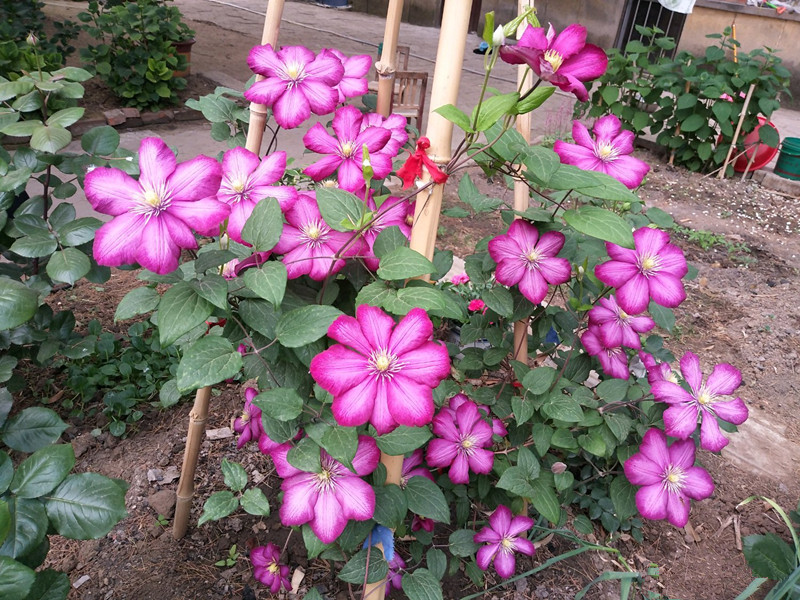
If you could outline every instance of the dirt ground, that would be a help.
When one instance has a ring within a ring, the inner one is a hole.
[[[348,589],[333,578],[337,566],[323,560],[305,561],[302,540],[280,526],[275,498],[278,485],[269,460],[252,448],[237,452],[235,437],[203,442],[190,530],[184,540],[174,541],[170,524],[158,524],[159,513],[171,520],[170,497],[178,482],[169,478],[181,466],[190,406],[188,402],[166,412],[149,409],[133,434],[122,441],[106,433],[93,437],[90,432],[98,423],[87,422],[71,427],[64,436],[75,445],[78,471],[95,471],[130,482],[127,503],[130,515],[101,540],[78,542],[52,537],[48,563],[68,573],[73,583],[89,578],[70,592],[70,600],[252,599],[269,597],[268,592],[253,581],[246,551],[254,545],[287,544],[288,562],[305,572],[299,591],[315,587],[329,598],[350,598]],[[780,424],[764,438],[800,441],[798,350],[800,274],[798,270],[800,211],[797,199],[764,189],[754,183],[711,179],[672,168],[661,158],[644,152],[639,155],[654,166],[642,193],[645,203],[671,213],[679,224],[695,232],[675,237],[699,273],[687,286],[688,298],[679,311],[679,328],[667,343],[678,357],[688,348],[700,354],[705,368],[728,361],[742,370],[745,384],[739,391],[750,408],[753,421]],[[775,515],[756,502],[738,512],[735,505],[752,494],[766,495],[788,508],[796,506],[800,493],[798,456],[782,441],[764,463],[782,467],[758,470],[731,455],[698,454],[718,485],[713,498],[695,505],[691,517],[696,539],[664,523],[646,523],[644,545],[623,538],[618,543],[631,568],[644,572],[652,565],[658,565],[658,577],[648,577],[646,588],[674,600],[732,600],[753,578],[736,543],[736,533],[785,533]],[[274,515],[264,520],[245,515],[195,527],[203,502],[210,494],[223,488],[220,464],[223,458],[241,462],[273,502]],[[606,557],[583,557],[488,594],[487,598],[567,600],[604,569],[620,570]],[[137,282],[132,272],[117,271],[101,290],[85,282],[51,300],[79,312],[79,322],[98,317],[110,326],[117,301]],[[189,22],[203,37],[203,46],[218,49],[207,56],[209,70],[227,71],[232,57],[245,57],[247,43],[210,24]],[[461,221],[442,219],[442,244],[463,254],[465,242],[498,232],[498,224],[482,217]],[[242,404],[240,385],[226,384],[215,390],[208,429],[228,427]],[[555,541],[519,568],[531,567],[570,547]],[[475,591],[462,576],[446,584],[446,594],[455,599]],[[588,594],[586,598],[611,599],[619,596],[611,584]],[[231,568],[213,565],[226,557],[233,543],[241,554]],[[710,241],[720,242],[704,250],[700,244]]]

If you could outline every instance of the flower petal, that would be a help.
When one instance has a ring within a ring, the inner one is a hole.
[[[619,288],[629,281],[639,273],[638,269],[635,264],[628,262],[624,262],[617,260],[611,260],[595,266],[595,274],[604,284],[614,287]]]
[[[497,574],[502,578],[507,579],[513,576],[516,565],[514,552],[501,549],[495,556],[494,564]]]
[[[648,280],[641,274],[637,272],[633,277],[621,286],[617,288],[617,296],[618,302],[625,312],[632,314],[637,314],[646,310],[650,300],[651,288],[648,284]]]
[[[293,86],[288,89],[277,99],[272,107],[275,120],[280,126],[286,129],[291,129],[297,127],[310,117],[311,111],[309,101],[304,93],[300,90],[298,86]]]
[[[698,409],[696,405],[680,404],[674,404],[667,409],[663,415],[665,430],[668,435],[682,439],[687,439],[697,428]]]
[[[532,269],[525,269],[524,273],[519,282],[519,290],[532,304],[539,304],[544,299],[548,291],[548,283],[537,268]]]
[[[699,357],[695,354],[691,352],[687,352],[680,358],[680,367],[682,375],[692,390],[696,394],[701,390],[703,373],[701,369]]]
[[[644,517],[648,519],[658,520],[666,518],[667,514],[667,498],[668,494],[663,486],[659,485],[644,486],[637,491],[635,498],[638,511]]]
[[[280,509],[281,523],[287,526],[304,524],[314,518],[314,508],[318,495],[315,488],[314,475],[305,473],[284,480],[281,487],[284,492],[283,502]]]
[[[640,185],[650,169],[649,165],[643,161],[631,156],[622,155],[617,157],[615,160],[605,163],[605,172],[619,181],[629,189],[634,189]]]
[[[649,279],[649,292],[653,301],[662,306],[672,308],[676,307],[682,303],[686,297],[686,293],[683,284],[680,279],[668,273],[662,272],[656,274]]]
[[[745,422],[749,415],[748,409],[744,402],[740,398],[736,398],[728,401],[718,401],[713,403],[712,407],[712,411],[722,419],[735,425],[739,425]]]
[[[504,258],[498,262],[495,275],[496,280],[503,285],[511,286],[519,283],[526,273],[526,262],[519,258]]]
[[[670,462],[665,433],[658,428],[650,428],[643,437],[639,450],[643,455],[664,470],[669,466]]]
[[[431,387],[414,381],[399,374],[394,376],[391,385],[386,385],[386,394],[389,412],[394,420],[399,424],[411,427],[423,426],[430,423],[434,413],[434,406]]]
[[[706,382],[706,388],[708,392],[714,395],[732,395],[741,384],[742,378],[740,370],[727,363],[720,363],[714,367]]]
[[[724,447],[728,445],[729,441],[722,433],[716,419],[716,417],[712,414],[707,413],[703,415],[701,422],[701,432],[700,436],[701,440],[700,448],[714,452],[720,452]]]
[[[636,453],[626,460],[624,464],[624,469],[625,475],[629,482],[635,485],[657,485],[661,483],[663,479],[664,468],[655,463],[644,455],[640,453]]]
[[[335,396],[363,383],[368,376],[368,365],[367,358],[361,354],[348,349],[341,345],[337,344],[314,357],[310,364],[310,371],[312,376],[322,388],[330,392]]]
[[[666,506],[667,512],[667,519],[674,527],[684,527],[688,522],[690,507],[690,501],[688,497],[682,493],[668,493]]]
[[[229,216],[231,209],[229,205],[207,196],[207,198],[191,201],[172,201],[166,212],[202,234],[209,235],[216,235],[220,224]]]
[[[715,487],[712,479],[705,469],[698,467],[691,467],[686,470],[686,479],[684,483],[683,492],[689,497],[695,500],[702,500],[708,498],[713,494]]]
[[[173,241],[166,226],[165,220],[158,217],[153,217],[142,227],[141,242],[136,254],[137,261],[144,267],[158,274],[168,274],[178,268],[178,261],[180,254],[180,248]]]
[[[96,232],[93,247],[94,257],[99,264],[105,266],[119,266],[125,264],[130,264],[136,261],[136,255],[141,244],[142,231],[146,222],[146,216],[133,213],[126,213],[118,216],[101,226]]]
[[[142,188],[153,190],[162,189],[166,181],[176,168],[176,156],[161,138],[148,137],[141,141],[139,149],[139,163],[140,173],[139,182]]]
[[[476,562],[479,568],[485,571],[488,570],[493,558],[500,548],[499,543],[496,543],[483,546],[478,550],[476,557]]]
[[[437,467],[441,468],[450,466],[453,462],[458,452],[459,446],[456,442],[439,438],[435,438],[429,442],[427,449],[426,460],[429,465],[433,467]]]
[[[336,495],[333,491],[328,490],[319,493],[314,510],[314,517],[310,524],[312,530],[319,539],[324,543],[328,544],[334,542],[346,527],[348,519],[346,518],[344,509]]]
[[[380,451],[374,438],[361,435],[358,439],[358,444],[356,453],[352,462],[355,472],[358,476],[365,476],[373,472],[380,461]]]
[[[469,458],[469,467],[472,472],[482,474],[486,474],[490,472],[493,467],[494,453],[488,450],[481,448],[475,448]]]
[[[86,175],[84,186],[85,194],[95,211],[114,216],[122,215],[138,204],[138,200],[143,193],[139,183],[121,170],[115,168],[97,167]]]
[[[340,144],[335,137],[331,136],[326,129],[321,123],[317,122],[303,137],[303,143],[311,151],[322,154],[335,154],[339,152],[340,148]]]
[[[336,487],[335,492],[343,513],[346,518],[361,521],[371,519],[375,510],[375,493],[372,487],[364,481],[358,477],[352,476],[339,477],[336,483]]]
[[[332,409],[335,420],[340,425],[348,427],[362,425],[369,421],[373,411],[377,389],[374,379],[368,378],[355,387],[349,389],[334,397],[332,404]]]

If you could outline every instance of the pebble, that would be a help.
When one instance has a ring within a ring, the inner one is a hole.
[[[72,585],[73,588],[77,589],[90,580],[90,577],[87,575],[83,575],[75,581]]]
[[[171,518],[174,512],[176,501],[176,491],[164,489],[156,492],[148,496],[147,500],[152,509],[159,515],[161,515],[167,518]]]

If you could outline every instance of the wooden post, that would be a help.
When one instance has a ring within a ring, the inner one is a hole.
[[[403,0],[390,0],[387,10],[386,22],[381,56],[379,61],[375,65],[378,76],[378,92],[376,112],[387,118],[391,113],[396,69],[397,67],[396,60],[397,45],[403,6]]]
[[[727,167],[731,159],[731,156],[738,140],[743,122],[746,116],[746,112],[750,102],[756,84],[754,83],[749,87],[735,131],[725,160],[718,174],[718,179],[724,178]]]
[[[514,323],[514,337],[513,356],[515,360],[527,364],[528,352],[528,338],[527,334],[529,321],[527,318]],[[529,206],[529,188],[523,181],[514,181],[514,209],[521,212],[526,210]],[[522,135],[526,142],[530,144],[532,119],[531,112],[517,116],[516,129]],[[518,87],[523,93],[533,85],[533,77],[531,69],[523,64],[518,66]],[[518,14],[521,14],[533,5],[533,0],[519,0],[518,7]],[[522,35],[524,28],[521,24],[517,32],[517,40]],[[517,166],[521,175],[525,167],[521,164]]]
[[[197,390],[194,405],[190,414],[185,453],[177,493],[173,530],[173,539],[181,539],[187,531],[194,489],[194,477],[199,456],[200,447],[205,431],[205,424],[208,416],[211,388],[207,386]],[[251,102],[250,109],[250,120],[245,148],[259,155],[266,122],[267,112],[266,106]],[[284,0],[269,0],[266,12],[261,44],[270,44],[276,47],[284,4]]]

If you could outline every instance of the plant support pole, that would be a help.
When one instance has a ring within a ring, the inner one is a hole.
[[[514,335],[513,358],[527,365],[528,353],[528,331],[529,321],[527,318],[514,323]],[[514,211],[523,212],[529,207],[529,189],[523,181],[515,180],[514,185]],[[516,121],[516,130],[522,135],[526,142],[530,144],[532,120],[530,111],[522,115],[518,115]],[[528,90],[533,84],[532,70],[524,63],[518,66],[518,90]],[[533,5],[533,0],[519,0],[518,14],[521,14]],[[526,21],[517,30],[517,40],[521,37]],[[525,167],[521,164],[517,166],[519,176],[523,176]],[[516,216],[517,219],[522,217]]]
[[[211,388],[207,386],[197,390],[194,404],[190,415],[186,446],[177,493],[173,530],[173,539],[181,539],[187,530],[194,490],[194,480],[201,444],[205,431],[205,425],[208,417]],[[251,114],[246,143],[246,148],[259,155],[267,116],[267,107],[251,102],[250,109]],[[284,4],[284,0],[268,0],[261,43],[276,46]]]
[[[392,110],[395,76],[397,65],[396,55],[399,36],[399,30],[403,7],[403,0],[390,0],[388,4],[384,37],[380,59],[375,65],[378,76],[378,91],[376,112],[385,117],[389,116]]]
[[[738,140],[744,119],[745,119],[747,110],[755,87],[755,82],[749,87],[740,116],[739,120],[732,139],[731,144],[722,167],[719,172],[717,178],[720,179],[724,178],[727,167],[731,159],[731,156]]]

